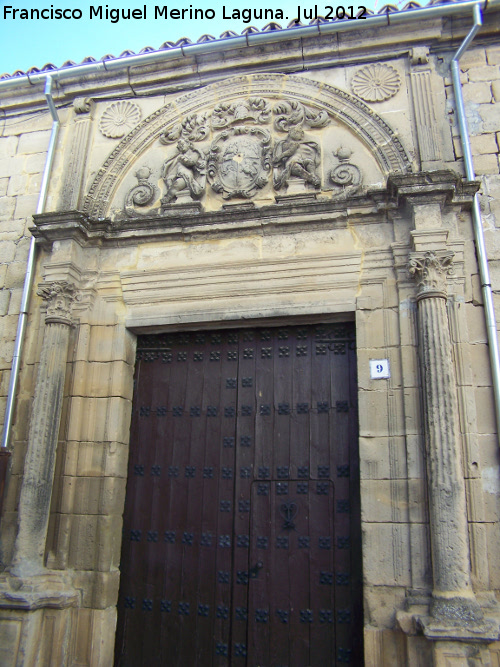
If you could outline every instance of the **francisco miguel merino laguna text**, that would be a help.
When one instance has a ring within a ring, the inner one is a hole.
[[[83,11],[78,8],[56,8],[52,5],[48,8],[16,8],[5,4],[3,8],[3,20],[24,20],[55,19],[78,20],[83,18]],[[230,8],[222,5],[222,19],[242,20],[243,23],[248,23],[252,20],[288,20],[288,16],[284,16],[283,9],[246,9]],[[147,19],[147,7],[130,9],[111,8],[107,5],[94,6],[89,6],[89,19],[104,19],[116,24],[119,20],[141,19]],[[190,5],[181,9],[154,5],[154,19],[214,19],[216,15],[215,9],[209,8],[194,8]],[[319,10],[327,19],[360,18],[365,18],[366,7],[338,7],[326,6]],[[314,19],[318,18],[318,5],[314,5],[314,9],[310,7],[306,8],[297,7],[297,18]],[[359,10],[356,16],[355,9]]]

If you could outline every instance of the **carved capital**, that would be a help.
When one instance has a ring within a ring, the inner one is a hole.
[[[37,294],[44,299],[47,303],[46,323],[60,323],[72,326],[71,312],[75,303],[81,300],[81,294],[73,284],[67,281],[55,281],[48,283],[42,283],[39,287]]]
[[[419,290],[417,297],[418,300],[425,298],[434,297],[446,298],[447,292],[447,284],[446,280],[448,275],[453,275],[453,261],[454,253],[451,251],[442,251],[440,252],[428,251],[424,253],[412,253],[409,258],[408,269],[411,276],[416,280]]]

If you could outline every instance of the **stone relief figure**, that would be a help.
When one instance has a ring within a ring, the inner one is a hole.
[[[135,175],[139,183],[130,189],[125,196],[125,211],[128,217],[141,217],[153,215],[174,215],[179,208],[200,211],[202,207],[201,201],[206,193],[206,180],[210,184],[212,191],[221,195],[223,199],[250,199],[272,179],[275,190],[287,190],[292,183],[296,193],[305,188],[319,189],[321,185],[319,169],[321,158],[320,144],[311,137],[306,137],[304,132],[319,130],[332,122],[326,110],[319,110],[295,100],[280,101],[273,106],[270,100],[256,96],[234,101],[221,101],[209,111],[188,114],[162,130],[157,136],[159,143],[173,148],[164,162],[157,161],[138,170]],[[160,207],[152,210],[159,193],[161,200]],[[165,186],[161,189],[157,186],[162,180]]]
[[[273,181],[275,189],[279,190],[288,187],[290,178],[295,177],[303,180],[314,187],[319,188],[321,184],[321,180],[317,172],[320,162],[320,148],[318,142],[305,140],[304,130],[299,127],[294,127],[289,132],[287,138],[276,143],[274,148],[272,162],[274,169],[274,177]]]
[[[181,195],[189,195],[193,200],[197,200],[201,198],[205,190],[204,178],[206,163],[202,152],[195,148],[192,142],[181,138],[177,144],[177,154],[165,161],[162,168],[161,176],[167,188],[166,193],[162,199],[162,204],[167,204],[173,202]]]

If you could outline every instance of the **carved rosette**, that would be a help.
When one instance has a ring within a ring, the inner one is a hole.
[[[417,300],[432,297],[436,297],[447,298],[447,276],[453,275],[453,261],[454,253],[450,251],[435,252],[431,250],[424,253],[412,253],[410,256],[408,269],[410,274],[416,281],[419,288],[417,296]]]
[[[70,326],[74,325],[71,317],[72,310],[75,303],[81,300],[81,294],[73,284],[67,281],[56,281],[48,283],[40,284],[37,294],[47,302],[47,310],[45,320],[46,324],[55,323],[60,323]]]
[[[137,125],[141,117],[141,112],[139,106],[129,101],[120,101],[112,104],[105,110],[99,122],[99,128],[102,134],[108,138],[121,138]]]
[[[381,102],[392,98],[399,90],[401,86],[401,79],[397,71],[390,65],[378,63],[367,65],[356,72],[351,82],[352,91],[363,100],[367,102]]]

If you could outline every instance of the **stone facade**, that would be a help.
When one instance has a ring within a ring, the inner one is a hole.
[[[484,315],[470,213],[473,196],[479,190],[497,314],[500,310],[500,46],[500,12],[486,13],[484,27],[461,60],[461,77],[478,183],[465,182],[449,63],[472,22],[466,10],[462,17],[298,39],[231,49],[223,43],[210,55],[66,81],[53,94],[62,125],[44,214],[35,215],[51,126],[41,87],[0,92],[4,113],[0,150],[0,416],[4,411],[30,237],[36,236],[39,250],[22,361],[1,530],[0,657],[1,665],[112,665],[136,340],[137,334],[251,323],[355,320],[357,344],[366,666],[500,665],[498,593],[500,586],[500,463]],[[391,377],[379,380],[370,378],[370,359],[389,359]]]

